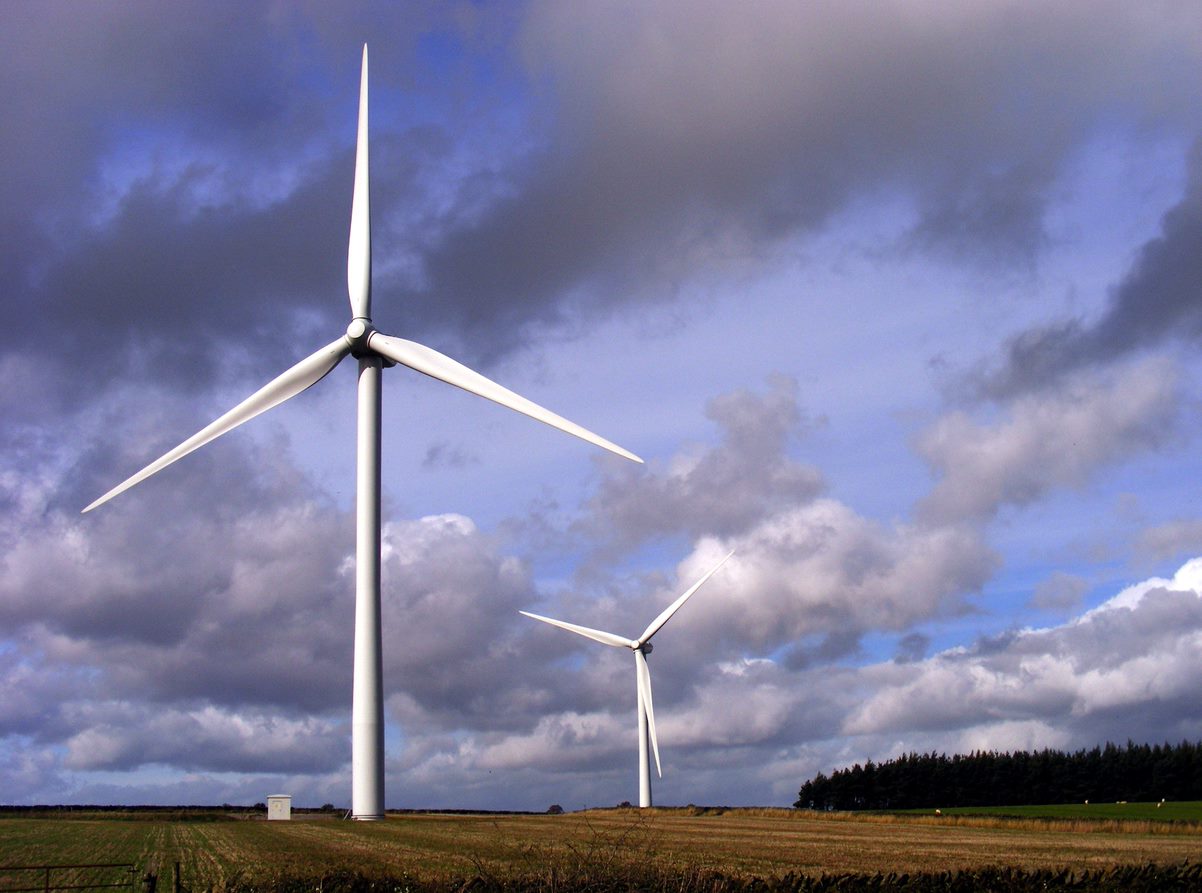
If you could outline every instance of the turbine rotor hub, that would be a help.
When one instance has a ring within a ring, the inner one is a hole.
[[[351,348],[352,355],[358,358],[369,353],[368,342],[371,335],[375,330],[368,318],[356,317],[349,324],[346,331],[346,338]]]

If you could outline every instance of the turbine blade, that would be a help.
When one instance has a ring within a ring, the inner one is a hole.
[[[549,624],[614,647],[629,648],[633,647],[635,643],[628,639],[611,633],[569,623],[524,611],[518,611],[523,615]]]
[[[295,365],[215,421],[84,508],[85,513],[99,506],[186,455],[254,417],[305,390],[329,373],[351,350],[345,338],[341,337]]]
[[[716,565],[679,597],[657,617],[652,621],[638,640],[639,644],[645,644],[697,590],[734,554],[733,549]]]
[[[371,253],[368,144],[368,53],[366,43],[363,48],[354,183],[347,272],[348,293],[353,317],[371,319]]]
[[[434,378],[473,393],[531,417],[640,464],[642,459],[619,446],[513,392],[441,353],[418,343],[373,332],[368,343],[370,348],[385,357]]]
[[[649,667],[644,654],[642,650],[635,650],[639,692],[646,713],[649,735],[656,764],[658,777],[662,777],[662,772],[656,734]]]

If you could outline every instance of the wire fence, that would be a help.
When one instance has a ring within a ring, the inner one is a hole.
[[[128,889],[132,892],[137,890],[138,876],[136,866],[131,863],[89,863],[83,864],[0,866],[0,893],[46,893],[50,891],[73,890]]]

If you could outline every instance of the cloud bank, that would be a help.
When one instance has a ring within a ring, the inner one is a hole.
[[[1197,467],[1200,85],[1201,21],[1192,5],[925,3],[760,4],[753,11],[713,2],[328,7],[249,4],[74,6],[12,0],[0,9],[0,83],[10,100],[0,141],[0,414],[0,791],[13,802],[255,802],[274,789],[314,804],[345,801],[349,787],[352,509],[334,444],[350,413],[317,395],[202,450],[95,514],[77,514],[91,499],[342,328],[357,58],[365,34],[373,41],[373,249],[381,326],[562,395],[563,409],[622,419],[646,467],[562,461],[407,388],[392,392],[383,566],[390,805],[507,808],[612,804],[634,793],[634,694],[628,659],[527,622],[520,608],[635,632],[730,548],[736,556],[659,635],[652,665],[665,767],[659,802],[787,803],[814,771],[909,750],[1081,746],[1132,736],[1197,737],[1198,579],[1202,535],[1188,495]],[[1110,288],[1082,295],[1102,265]]]

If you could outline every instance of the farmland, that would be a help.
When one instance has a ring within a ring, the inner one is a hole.
[[[1158,822],[1202,822],[1202,801],[1187,802],[1141,803],[1119,803],[1067,804],[1021,806],[967,807],[951,807],[940,810],[944,816],[964,816],[1097,821],[1111,820],[1121,822],[1145,821]],[[932,809],[900,811],[898,815],[931,815]]]
[[[924,816],[907,817],[780,810],[659,809],[645,812],[619,809],[556,815],[395,815],[380,823],[357,823],[324,816],[302,816],[290,823],[231,818],[203,821],[187,816],[82,814],[64,818],[0,817],[0,864],[132,861],[142,870],[169,877],[178,860],[184,885],[196,891],[256,876],[317,876],[350,869],[372,875],[440,880],[473,877],[502,878],[546,874],[610,874],[648,866],[661,871],[715,871],[744,877],[788,874],[924,872],[1008,866],[1030,869],[1094,869],[1154,862],[1164,865],[1197,860],[1202,850],[1202,827],[1196,823],[1065,819],[1015,820],[992,817]]]

